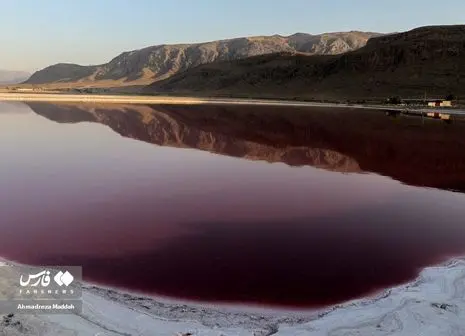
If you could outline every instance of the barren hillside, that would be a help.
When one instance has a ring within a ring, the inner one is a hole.
[[[138,50],[123,53],[113,59],[108,63],[96,66],[82,66],[74,64],[58,64],[50,66],[33,74],[25,83],[30,84],[63,83],[78,83],[89,85],[103,83],[109,86],[144,84],[149,84],[155,81],[167,78],[172,75],[199,65],[219,61],[227,61],[245,58],[252,56],[281,52],[300,52],[312,55],[334,55],[357,49],[365,45],[369,38],[380,35],[376,33],[354,32],[341,32],[316,35],[300,33],[285,37],[277,35],[267,36],[247,37],[193,44],[157,45]]]
[[[325,56],[311,56],[300,54],[282,53],[252,57],[247,59],[206,64],[175,75],[168,79],[154,83],[147,88],[145,92],[165,93],[170,92],[195,94],[202,93],[256,97],[277,96],[281,97],[328,98],[334,99],[396,95],[423,95],[425,91],[432,95],[441,96],[449,94],[465,95],[464,77],[465,73],[465,25],[456,26],[439,26],[418,28],[408,32],[375,37],[369,40],[365,47],[341,55]]]

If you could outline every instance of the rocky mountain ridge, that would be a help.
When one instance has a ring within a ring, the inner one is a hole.
[[[419,28],[406,32],[374,37],[362,48],[339,55],[321,56],[296,55],[285,53],[258,56],[234,61],[206,64],[175,75],[165,80],[154,83],[147,88],[145,92],[166,93],[170,92],[185,93],[198,93],[205,92],[211,95],[224,94],[254,97],[258,96],[319,98],[364,97],[399,95],[424,95],[425,91],[437,96],[450,94],[465,95],[464,79],[465,75],[465,59],[461,56],[465,54],[465,24],[455,26],[436,26]]]
[[[369,38],[380,35],[381,34],[353,31],[349,32],[328,33],[319,35],[300,33],[289,36],[260,36],[239,38],[192,44],[158,45],[123,53],[105,64],[94,66],[84,66],[63,63],[50,66],[33,74],[25,83],[30,84],[65,83],[100,84],[110,86],[114,85],[147,84],[167,78],[176,73],[204,64],[219,61],[227,61],[241,59],[253,56],[279,52],[302,53],[310,55],[334,55],[357,49],[365,45]]]

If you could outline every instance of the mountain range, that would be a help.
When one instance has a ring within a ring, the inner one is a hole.
[[[147,84],[168,78],[172,75],[203,64],[219,61],[231,61],[259,55],[270,54],[279,52],[302,53],[309,55],[334,55],[357,49],[365,45],[369,38],[380,34],[353,31],[315,35],[300,33],[289,36],[278,36],[280,35],[247,37],[192,44],[161,45],[151,46],[143,49],[122,53],[106,64],[91,66],[84,66],[63,63],[50,66],[33,74],[25,83],[30,84],[64,83],[69,84],[75,83],[84,85],[89,84],[96,86],[114,86],[142,84]]]
[[[186,93],[206,92],[211,95],[222,94],[251,97],[260,96],[284,97],[288,98],[331,99],[341,97],[384,97],[393,95],[414,96],[432,95],[442,97],[449,94],[465,95],[465,24],[455,26],[442,26],[422,27],[406,32],[374,37],[370,39],[364,47],[338,55],[328,55],[310,56],[302,54],[297,55],[286,53],[263,55],[235,61],[206,64],[175,75],[165,80],[152,83],[145,92],[165,93],[169,92]]]
[[[0,84],[17,84],[26,81],[31,75],[30,73],[22,71],[18,71],[0,70]]]
[[[171,94],[263,98],[281,98],[303,100],[327,100],[384,98],[391,96],[416,97],[444,97],[451,94],[457,97],[465,97],[465,25],[419,27],[407,32],[386,34],[359,32],[333,33],[317,35],[298,33],[287,37],[278,35],[241,38],[194,44],[160,45],[123,53],[106,64],[95,66],[83,66],[72,64],[56,64],[35,73],[25,83],[61,88],[84,87],[118,88],[123,90],[134,86],[146,94]]]

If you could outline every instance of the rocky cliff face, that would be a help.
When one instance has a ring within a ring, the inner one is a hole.
[[[465,53],[465,25],[458,26],[441,26],[423,27],[407,32],[382,36],[371,39],[364,48],[341,56],[338,60],[337,66],[335,70],[342,69],[356,71],[395,71],[398,67],[430,65],[434,65],[436,69],[451,70],[450,66],[455,66],[463,65],[463,61],[459,57]]]
[[[252,56],[281,52],[300,52],[312,55],[334,55],[357,49],[365,45],[369,38],[380,35],[375,33],[352,32],[330,34],[314,35],[300,33],[285,37],[276,35],[231,39],[195,44],[165,45],[159,45],[124,53],[116,57],[108,63],[103,65],[86,67],[73,64],[59,64],[48,67],[33,74],[26,83],[33,84],[38,84],[58,82],[66,82],[70,83],[79,81],[89,83],[103,81],[120,81],[119,84],[130,83],[148,83],[167,78],[172,75],[199,65],[219,61],[227,61],[245,58]]]
[[[365,47],[341,55],[331,56],[317,56],[291,55],[287,53],[260,56],[243,60],[204,65],[173,76],[166,80],[154,83],[145,90],[149,92],[187,92],[202,91],[211,93],[242,94],[250,96],[297,96],[309,98],[328,96],[339,98],[382,96],[394,94],[409,95],[423,95],[425,91],[438,96],[452,93],[456,95],[465,94],[463,79],[465,75],[465,60],[462,56],[465,52],[465,26],[439,26],[418,28],[408,32],[371,38]]]

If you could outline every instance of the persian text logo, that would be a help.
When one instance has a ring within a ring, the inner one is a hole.
[[[26,280],[23,279],[23,275],[21,275],[20,282],[20,286],[23,287],[29,286],[34,287],[40,286],[43,287],[49,287],[51,280],[50,275],[50,271],[46,270],[41,271],[35,274],[29,274]],[[53,279],[60,287],[65,286],[69,286],[74,280],[73,276],[70,272],[66,271],[67,272],[58,271]]]
[[[39,268],[27,266],[14,266],[12,270],[17,271],[17,275],[11,287],[12,295],[19,299],[64,299],[72,298],[77,299],[81,297],[82,293],[81,283],[82,277],[82,268],[77,266],[53,266],[47,267],[43,266]],[[4,269],[4,274],[11,274],[9,270]],[[0,280],[2,277],[2,272],[3,267],[0,267]]]
[[[29,286],[33,287],[37,287],[39,284],[43,287],[47,287],[50,283],[50,271],[45,270],[38,273],[28,275],[27,279],[25,282],[23,279],[23,275],[21,275],[20,281],[20,285],[23,287]],[[30,282],[33,281],[32,283]]]

